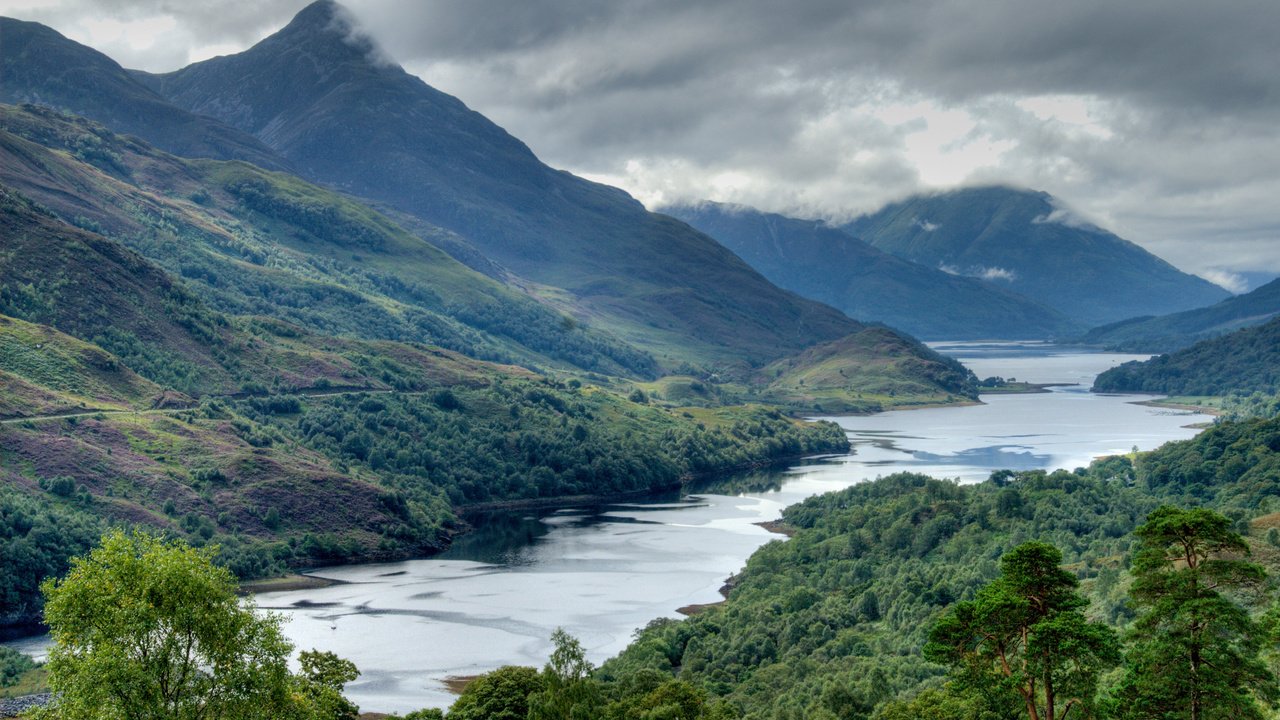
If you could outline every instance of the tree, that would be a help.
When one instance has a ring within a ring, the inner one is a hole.
[[[528,716],[529,696],[544,689],[543,679],[535,668],[516,666],[505,666],[481,676],[467,685],[450,709],[449,717],[455,720],[523,720]]]
[[[58,697],[54,716],[71,720],[198,720],[274,718],[293,715],[287,658],[291,648],[281,635],[278,617],[258,614],[251,605],[236,598],[236,581],[229,571],[212,563],[215,548],[193,549],[177,541],[167,541],[139,531],[128,535],[116,529],[103,537],[100,546],[74,561],[65,579],[47,581],[41,586],[46,597],[45,616],[53,641],[48,660],[49,685]]]
[[[295,699],[299,708],[299,714],[304,718],[314,718],[318,720],[355,720],[359,713],[358,707],[341,694],[344,686],[358,677],[360,673],[355,665],[331,652],[322,652],[313,650],[300,653],[301,674],[295,678]]]
[[[958,689],[976,691],[991,700],[1002,694],[1024,707],[1028,720],[1059,720],[1084,716],[1093,711],[1098,675],[1119,662],[1118,642],[1114,632],[1104,625],[1087,621],[1080,610],[1089,603],[1077,592],[1078,580],[1059,566],[1063,556],[1055,547],[1038,541],[1021,544],[1001,558],[1001,575],[978,592],[974,600],[957,603],[931,630],[924,652],[927,659],[952,666],[953,682]]]
[[[1140,542],[1133,560],[1131,598],[1141,612],[1134,623],[1126,673],[1116,694],[1118,713],[1121,717],[1204,720],[1249,720],[1264,718],[1262,703],[1272,704],[1278,697],[1275,678],[1258,657],[1267,634],[1240,604],[1224,595],[1223,591],[1242,596],[1261,589],[1266,578],[1263,568],[1244,559],[1250,551],[1242,537],[1230,529],[1230,520],[1210,510],[1161,507],[1150,513],[1145,524],[1134,531]]]
[[[561,628],[557,628],[552,635],[554,649],[541,674],[544,690],[529,696],[529,720],[586,720],[597,717],[602,700],[599,684],[590,677],[593,669],[580,642]]]

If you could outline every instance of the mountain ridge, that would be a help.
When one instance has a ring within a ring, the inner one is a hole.
[[[967,188],[913,197],[892,204],[841,226],[876,247],[914,262],[968,275],[982,276],[1050,307],[1088,327],[1142,315],[1164,314],[1208,305],[1230,297],[1227,291],[1203,279],[1183,272],[1135,244],[1079,219],[1047,193],[994,185]]]
[[[1162,316],[1132,318],[1092,329],[1079,338],[1078,342],[1123,351],[1170,352],[1182,349],[1202,340],[1232,332],[1241,328],[1261,324],[1280,313],[1280,280],[1273,280],[1247,293],[1231,297],[1213,305]]]
[[[350,29],[335,23],[338,4],[326,1],[309,5],[289,25],[242,53],[204,61],[154,79],[165,97],[191,111],[210,114],[268,142],[309,178],[388,205],[461,234],[478,250],[517,275],[538,284],[567,290],[587,317],[634,343],[654,348],[669,367],[685,361],[717,365],[737,361],[756,367],[812,344],[848,335],[863,327],[837,311],[776,288],[729,251],[681,222],[651,213],[624,192],[543,165],[526,145],[464,104],[389,63],[369,59],[370,45],[349,42]]]
[[[821,221],[802,220],[740,206],[703,202],[691,205],[673,205],[659,209],[712,236],[780,286],[833,306],[860,320],[884,323],[925,339],[1044,339],[1069,335],[1077,326],[1061,314],[1015,293],[977,279],[950,274],[894,256]]]
[[[142,136],[163,149],[185,156],[244,160],[268,169],[288,170],[291,164],[258,140],[218,120],[185,111],[165,100],[106,55],[71,40],[43,24],[0,17],[0,78],[0,102],[15,103],[32,102],[91,117],[116,131]]]

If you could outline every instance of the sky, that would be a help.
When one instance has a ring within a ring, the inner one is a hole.
[[[1243,290],[1250,272],[1280,273],[1280,3],[1268,0],[654,0],[351,0],[345,4],[387,55],[430,84],[457,96],[527,143],[548,164],[626,189],[651,207],[710,198],[813,219],[845,220],[909,195],[975,184],[1001,183],[1048,191],[1079,215],[1229,289]],[[166,72],[207,57],[241,51],[285,24],[307,0],[214,3],[195,0],[0,0],[0,14],[43,22],[133,68]]]

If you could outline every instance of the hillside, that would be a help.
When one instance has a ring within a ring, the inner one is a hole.
[[[956,360],[942,356],[917,342],[908,340],[886,328],[872,327],[842,339],[812,347],[795,356],[777,361],[761,369],[755,379],[763,387],[762,396],[772,403],[825,413],[876,412],[890,408],[977,400],[976,377]]]
[[[578,309],[578,317],[653,352],[668,368],[682,363],[761,365],[802,348],[856,332],[861,327],[833,309],[780,290],[710,238],[669,217],[652,214],[620,190],[590,182],[543,165],[525,145],[455,98],[437,91],[399,67],[371,56],[375,49],[365,40],[352,40],[346,13],[338,4],[324,0],[306,7],[288,26],[244,52],[199,63],[146,81],[185,110],[211,115],[259,138],[294,164],[303,176],[382,203],[462,234],[476,249],[522,278],[545,287]]]
[[[0,268],[7,280],[0,295],[4,311],[22,318],[0,316],[0,500],[0,624],[30,622],[38,608],[36,588],[42,578],[65,570],[67,557],[83,551],[107,522],[164,527],[196,544],[219,542],[225,561],[246,578],[312,565],[418,556],[442,548],[458,526],[452,507],[470,502],[649,490],[677,485],[688,477],[799,455],[846,450],[848,441],[835,425],[802,423],[766,407],[721,408],[704,415],[707,425],[680,411],[629,400],[605,388],[562,384],[513,367],[495,365],[420,344],[333,338],[276,320],[229,317],[208,308],[178,281],[108,238],[66,225],[7,189],[0,193],[0,226],[7,241]]]
[[[451,235],[438,228],[420,226],[416,235],[360,203],[282,173],[267,172],[243,163],[187,160],[163,153],[136,139],[118,136],[91,122],[31,106],[17,108],[0,106],[0,182],[15,188],[67,220],[116,239],[178,276],[211,307],[232,314],[269,315],[324,332],[369,338],[426,342],[494,361],[567,367],[623,375],[651,375],[657,366],[651,357],[459,263],[429,241]],[[85,137],[94,138],[94,152],[84,152],[79,145]]]
[[[157,146],[181,155],[225,159],[241,159],[269,169],[286,169],[289,164],[257,139],[212,118],[191,113],[174,106],[140,83],[116,62],[97,51],[68,39],[52,29],[41,24],[0,17],[0,103],[36,103],[94,118],[114,131],[146,137]]]
[[[923,339],[1048,339],[1070,334],[1075,326],[1065,316],[989,282],[953,274],[904,260],[875,248],[841,230],[816,221],[800,220],[747,208],[706,202],[695,205],[664,207],[662,211],[684,221],[722,243],[779,286],[834,307],[859,320],[881,322]]]
[[[1002,187],[980,187],[909,198],[847,224],[844,229],[882,250],[911,261],[950,272],[983,278],[1053,308],[1080,324],[1094,326],[1143,315],[1158,315],[1206,306],[1229,297],[1227,291],[1202,279],[1183,272],[1134,244],[1076,218],[1048,194]]]
[[[1241,328],[1263,323],[1280,313],[1280,280],[1274,280],[1245,294],[1232,297],[1210,306],[1157,317],[1134,318],[1095,328],[1075,341],[1084,344],[1102,346],[1110,350],[1141,352],[1172,352],[1206,339],[1225,334]]]
[[[1280,318],[1274,318],[1264,324],[1245,328],[1217,337],[1199,342],[1189,347],[1142,362],[1128,362],[1104,372],[1096,378],[1093,390],[1099,392],[1144,392],[1176,395],[1217,396],[1235,393],[1248,394],[1256,392],[1275,394],[1280,391]]]

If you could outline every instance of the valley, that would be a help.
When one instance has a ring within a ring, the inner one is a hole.
[[[47,1],[0,19],[0,698],[28,696],[0,710],[55,720],[173,719],[412,720],[863,720],[1266,719],[1280,706],[1280,312],[1268,154],[1266,108],[1171,112],[1169,62],[1149,82],[1123,72],[1075,71],[1082,58],[1160,56],[1167,48],[1117,55],[1088,45],[1009,32],[975,40],[991,13],[969,8],[946,41],[922,48],[896,11],[800,4],[783,17],[766,8],[622,3],[561,11],[535,4],[480,16],[479,6],[290,0],[278,7]],[[1224,98],[1280,96],[1217,79]],[[1027,38],[1026,53],[997,67],[979,64]],[[946,0],[929,0],[924,16],[948,20]]]

